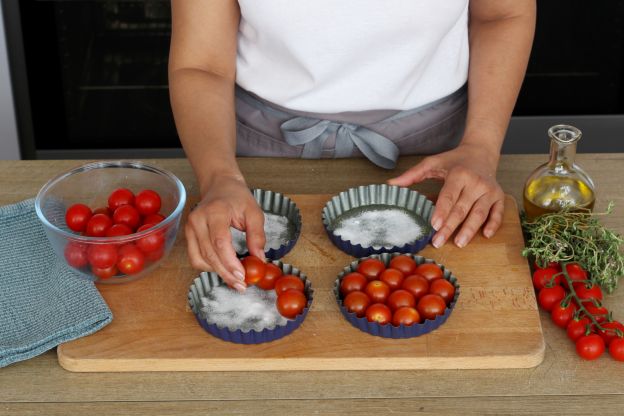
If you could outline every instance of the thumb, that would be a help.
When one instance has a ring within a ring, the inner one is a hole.
[[[265,257],[264,248],[265,244],[264,219],[264,214],[259,208],[248,210],[245,216],[245,227],[247,244],[250,254],[259,258],[265,261]]]
[[[399,176],[388,180],[388,185],[403,186],[408,186],[422,181],[426,179],[430,176],[430,172],[432,168],[432,163],[430,158],[425,158],[421,162],[409,169]]]

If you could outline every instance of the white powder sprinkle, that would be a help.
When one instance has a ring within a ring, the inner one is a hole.
[[[287,319],[280,315],[275,305],[277,296],[274,290],[266,291],[254,286],[248,287],[244,293],[240,293],[225,286],[218,286],[201,298],[202,308],[202,314],[209,324],[213,324],[233,330],[240,329],[244,332],[252,330],[261,331],[266,328],[273,329],[277,325],[281,326],[286,325]]]
[[[264,215],[265,220],[264,227],[266,240],[265,247],[265,251],[272,249],[278,249],[281,245],[285,245],[290,239],[289,221],[287,217],[275,214],[265,212]],[[246,253],[248,251],[246,243],[246,233],[232,227],[231,229],[233,245],[237,253],[242,254]]]
[[[374,208],[368,207],[366,209],[354,210],[345,214],[342,218],[338,218],[338,223],[333,232],[344,240],[348,240],[353,244],[359,244],[365,247],[373,247],[377,249],[382,247],[397,246],[403,246],[416,240],[423,236],[423,229],[416,219],[404,209],[399,208],[378,207]]]

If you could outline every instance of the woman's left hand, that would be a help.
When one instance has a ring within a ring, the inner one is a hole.
[[[432,240],[433,247],[440,248],[459,226],[463,223],[454,240],[457,247],[464,247],[469,243],[484,223],[483,234],[486,238],[492,237],[501,225],[504,211],[504,192],[496,180],[496,173],[499,155],[486,151],[485,147],[474,144],[462,144],[452,150],[428,157],[401,175],[388,181],[390,185],[408,186],[426,179],[443,179],[444,184],[439,194],[431,221],[432,226],[437,231]]]

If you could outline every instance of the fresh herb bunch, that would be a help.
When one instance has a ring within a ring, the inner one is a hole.
[[[589,272],[591,281],[600,285],[610,294],[617,286],[618,280],[624,273],[624,256],[620,248],[624,240],[621,236],[600,224],[598,217],[612,213],[614,204],[610,202],[605,213],[592,213],[587,210],[579,212],[564,211],[542,215],[532,220],[522,219],[522,225],[527,237],[527,243],[522,252],[523,257],[534,257],[539,267],[543,267],[550,262],[577,262]]]

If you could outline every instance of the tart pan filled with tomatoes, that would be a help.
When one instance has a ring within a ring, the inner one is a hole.
[[[374,254],[399,252],[404,253],[416,253],[425,247],[431,240],[434,230],[429,222],[435,205],[426,196],[408,188],[381,184],[373,184],[349,189],[333,197],[327,202],[322,211],[322,221],[327,234],[334,245],[344,252],[355,257],[364,257]]]
[[[253,256],[248,256],[242,260],[246,270],[247,291],[243,295],[230,288],[226,284],[215,272],[203,272],[195,279],[189,290],[188,302],[198,322],[208,333],[225,341],[243,344],[258,344],[276,340],[288,335],[300,326],[306,317],[313,300],[313,290],[310,282],[304,273],[294,266],[277,261],[265,263]],[[236,308],[251,319],[251,323],[242,319],[229,319],[237,313]],[[262,309],[261,302],[269,302],[271,311]],[[254,292],[259,300],[249,299],[250,292]],[[222,314],[223,319],[215,319],[215,314]],[[211,309],[209,304],[222,303]],[[221,292],[220,296],[212,296],[216,292]]]
[[[334,294],[344,317],[355,327],[372,335],[390,338],[407,338],[419,336],[435,330],[448,319],[458,299],[460,287],[456,278],[451,271],[429,259],[411,254],[391,253],[378,254],[354,261],[339,274],[334,285]]]

